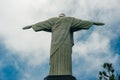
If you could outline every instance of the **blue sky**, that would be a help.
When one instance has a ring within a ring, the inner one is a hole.
[[[118,73],[120,73],[120,39],[120,7],[119,5],[120,1],[118,0],[68,0],[70,1],[62,0],[51,0],[53,1],[47,0],[0,0],[0,80],[38,80],[42,79],[48,75],[49,69],[49,52],[50,48],[51,34],[46,32],[40,31],[42,32],[35,32],[31,29],[24,32],[21,28],[27,25],[30,25],[35,23],[41,21],[45,20],[49,18],[58,16],[58,14],[62,12],[66,13],[66,15],[85,20],[96,21],[105,23],[105,26],[92,26],[88,31],[84,30],[76,32],[75,32],[74,36],[74,40],[75,44],[73,48],[73,52],[72,57],[73,61],[73,74],[78,80],[82,79],[87,80],[97,80],[98,72],[103,69],[101,67],[104,62],[109,62],[113,63],[114,66]]]

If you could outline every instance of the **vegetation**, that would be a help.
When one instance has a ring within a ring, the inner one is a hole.
[[[99,80],[120,80],[120,75],[117,74],[117,72],[115,72],[114,67],[113,69],[112,63],[104,63],[103,66],[104,70],[99,72]]]

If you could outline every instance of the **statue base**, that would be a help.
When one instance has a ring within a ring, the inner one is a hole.
[[[76,80],[76,78],[71,75],[50,75],[46,77],[45,76],[44,80]]]

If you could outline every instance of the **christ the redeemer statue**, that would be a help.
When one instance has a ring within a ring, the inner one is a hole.
[[[72,75],[72,61],[71,56],[72,52],[72,48],[74,44],[73,39],[73,34],[75,31],[82,30],[88,30],[92,25],[96,25],[101,26],[105,24],[103,23],[87,21],[79,19],[78,19],[71,17],[66,17],[65,14],[61,13],[63,14],[58,15],[60,16],[58,17],[51,18],[45,21],[39,22],[35,24],[28,26],[27,26],[22,29],[26,30],[24,29],[28,29],[32,28],[35,32],[41,31],[45,31],[53,33],[52,34],[51,46],[50,53],[50,68],[49,75]]]

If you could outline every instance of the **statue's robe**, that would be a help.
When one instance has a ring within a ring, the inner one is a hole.
[[[49,32],[52,32],[51,48],[50,51],[50,70],[49,75],[72,75],[72,58],[71,60],[72,46],[74,45],[73,38],[73,32],[84,29],[89,29],[93,24],[93,22],[87,21],[82,20],[71,17],[54,17],[56,18],[51,18],[45,21],[40,22],[33,25],[32,26],[33,30],[37,32],[37,31],[41,31],[41,30]]]

